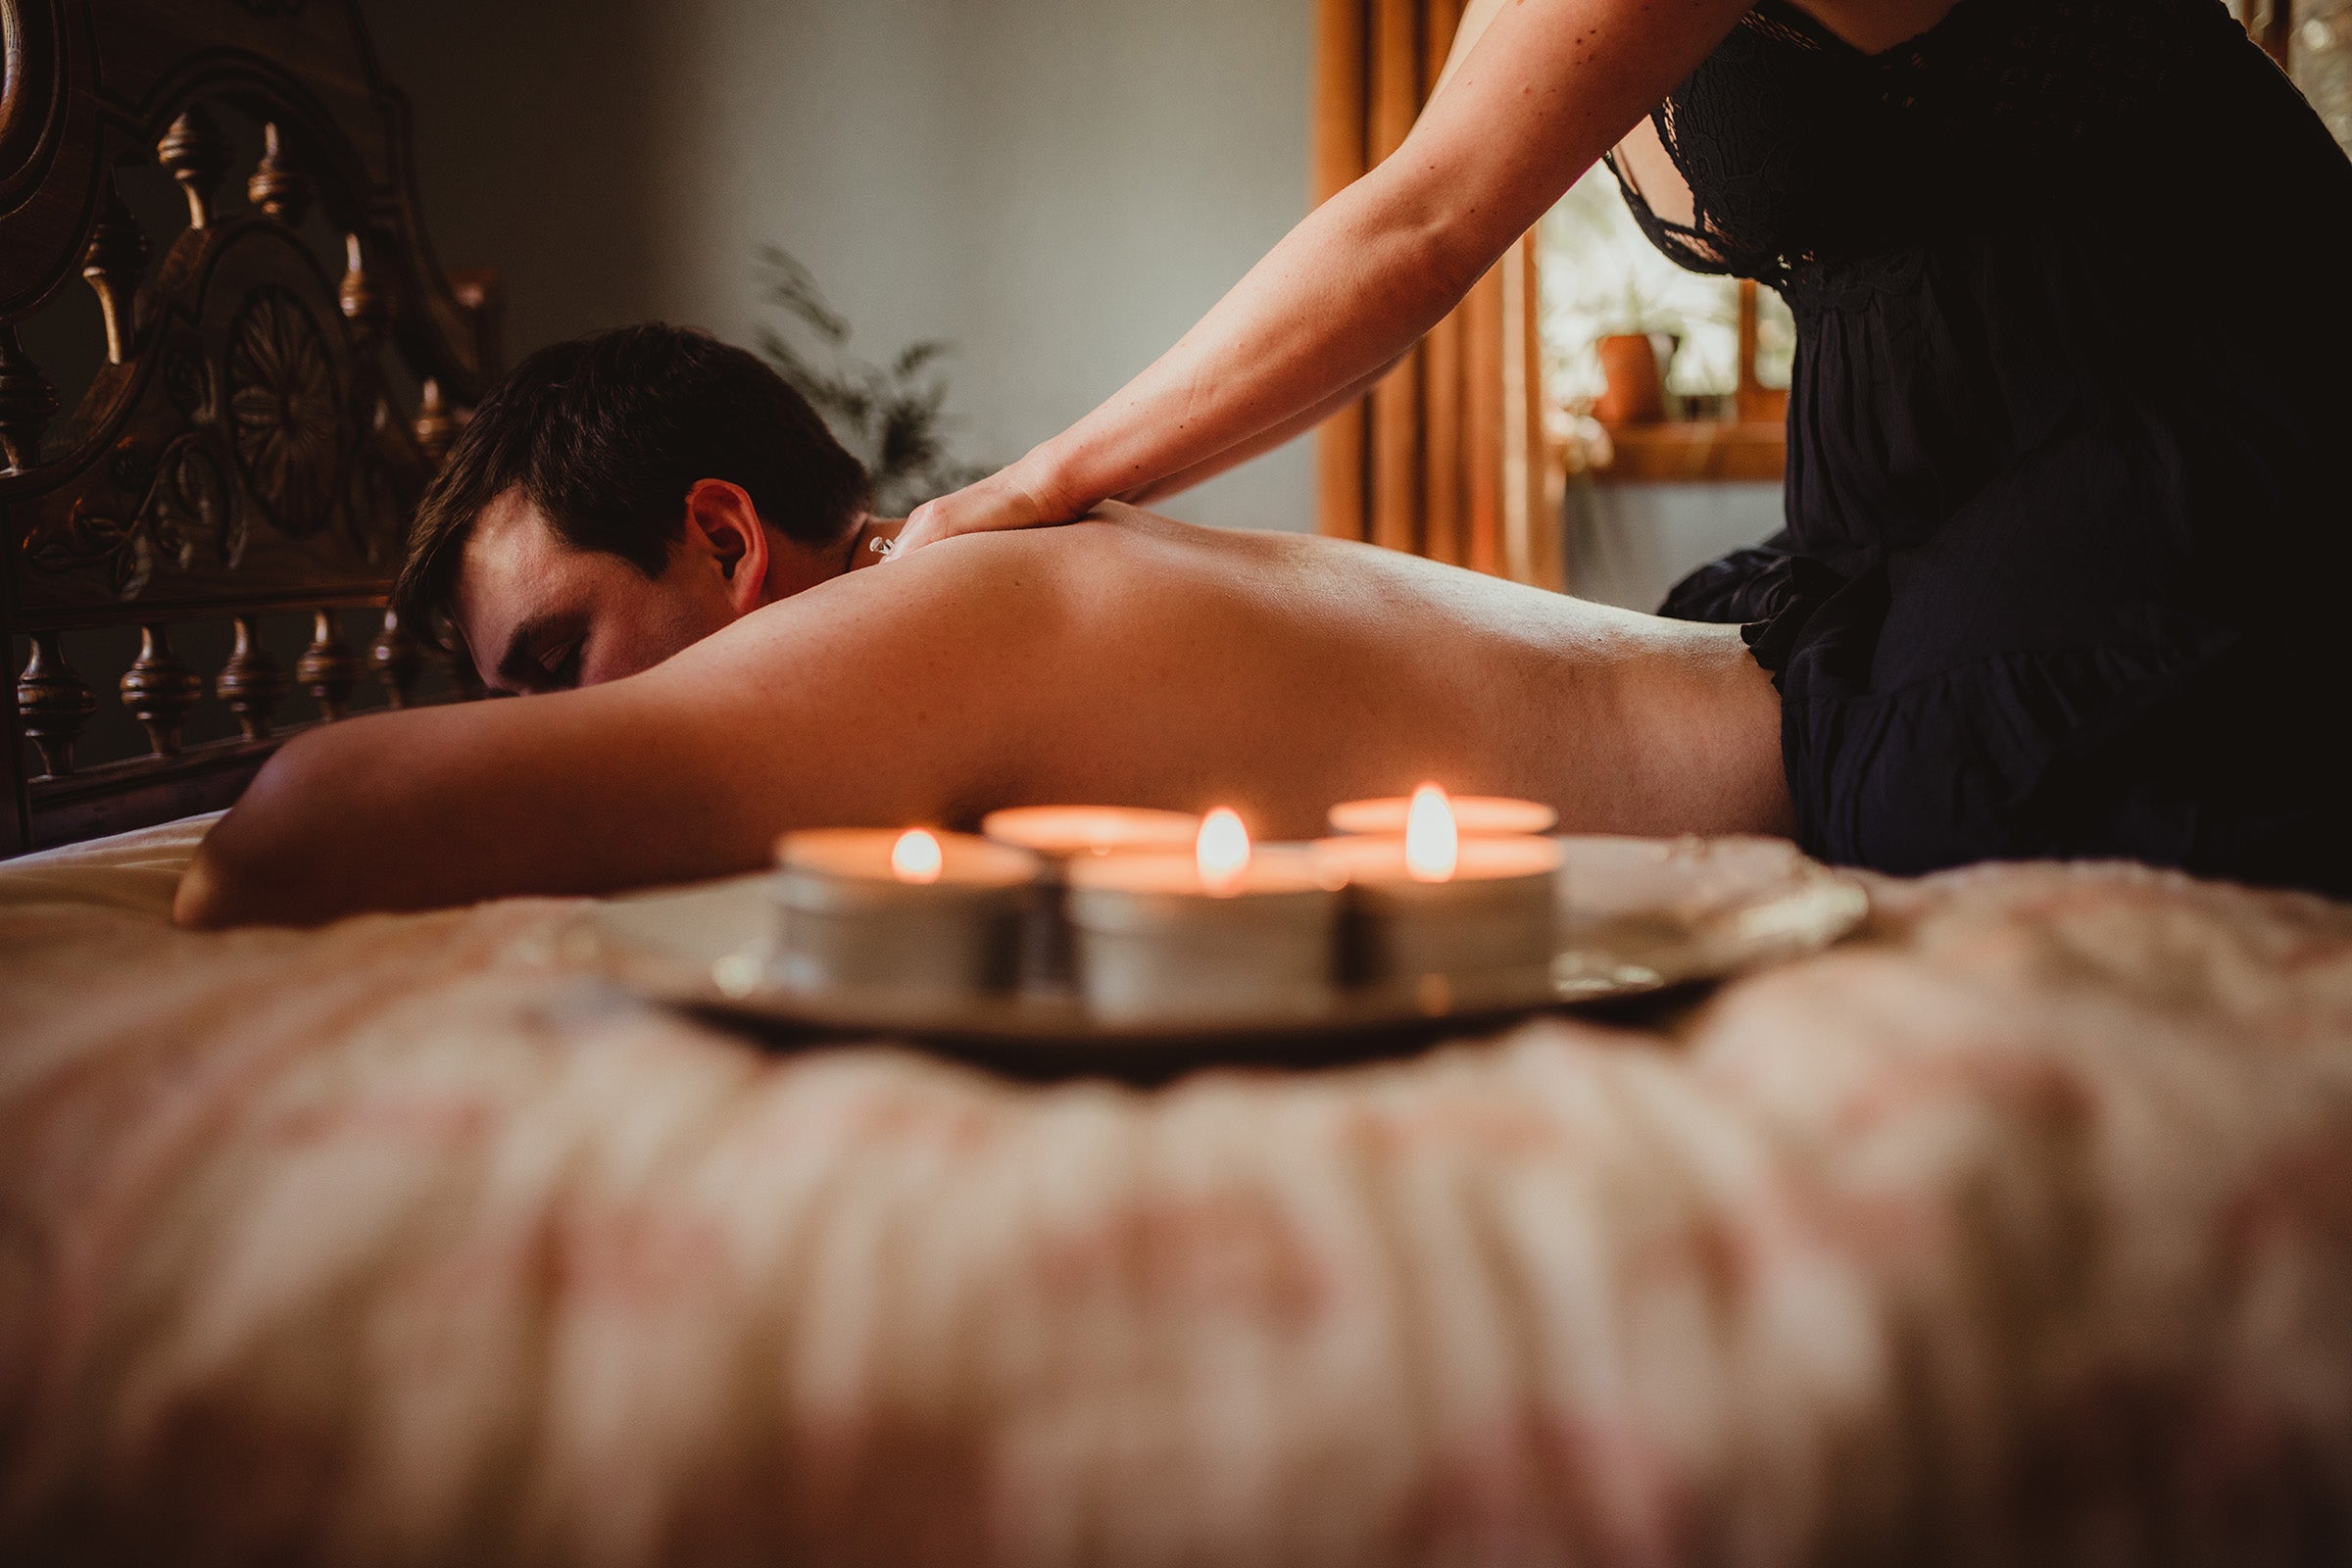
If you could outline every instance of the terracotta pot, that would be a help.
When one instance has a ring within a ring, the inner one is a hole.
[[[1600,338],[1597,349],[1606,384],[1594,407],[1594,416],[1604,424],[1622,425],[1661,422],[1665,415],[1665,392],[1658,349],[1652,336],[1645,334],[1619,334]]]

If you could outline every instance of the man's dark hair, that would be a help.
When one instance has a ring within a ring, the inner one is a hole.
[[[836,441],[806,399],[757,357],[698,331],[648,322],[612,329],[543,349],[527,357],[479,405],[417,506],[393,601],[404,622],[424,637],[441,638],[467,539],[478,516],[494,498],[518,485],[566,545],[622,557],[651,579],[666,569],[669,545],[682,537],[685,496],[698,479],[721,479],[743,487],[762,522],[805,547],[839,545],[870,502],[870,484],[863,466]]]

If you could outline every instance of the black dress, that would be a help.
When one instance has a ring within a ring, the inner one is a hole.
[[[1683,265],[1754,277],[1784,292],[1798,319],[1783,534],[1699,570],[1672,591],[1665,614],[1739,623],[1784,696],[1784,756],[1803,844],[1828,859],[1910,873],[1987,858],[2121,856],[2229,878],[2352,893],[2352,639],[2336,628],[2352,567],[2352,166],[2299,94],[2216,0],[1963,0],[1929,33],[1878,57],[1853,49],[1787,0],[1763,0],[1654,117],[1696,200],[1692,225],[1662,222],[1628,184],[1627,196],[1652,239]]]

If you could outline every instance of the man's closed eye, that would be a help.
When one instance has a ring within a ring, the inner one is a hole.
[[[496,678],[489,683],[506,690],[527,693],[565,688],[577,684],[587,633],[579,618],[566,614],[550,614],[532,618],[510,635],[503,655],[496,665]]]
[[[543,689],[567,690],[577,686],[581,669],[584,639],[576,639],[540,656],[539,663],[544,673]]]

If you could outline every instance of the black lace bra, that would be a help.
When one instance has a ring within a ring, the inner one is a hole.
[[[1910,42],[1873,56],[1846,42],[1788,0],[1760,0],[1717,50],[1653,113],[1652,123],[1693,194],[1693,221],[1676,224],[1654,214],[1614,153],[1608,161],[1642,225],[1666,254],[1694,270],[1735,273],[1785,288],[1794,274],[1912,248],[1937,231],[2084,199],[2131,195],[2123,186],[2161,184],[2223,161],[2247,93],[2261,90],[2242,58],[2253,46],[2220,0],[1960,0],[1938,24]]]

